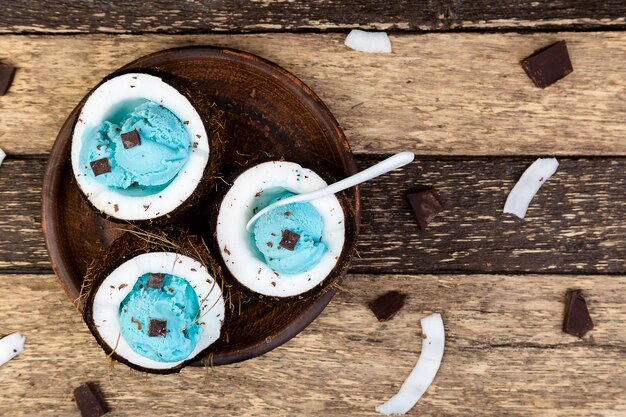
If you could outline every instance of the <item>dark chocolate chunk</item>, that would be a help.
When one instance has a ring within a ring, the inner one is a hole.
[[[96,176],[111,172],[111,167],[108,158],[104,158],[90,162],[91,167],[94,174]]]
[[[391,291],[370,302],[369,307],[379,321],[386,321],[391,319],[405,304],[406,295],[402,294],[397,291]]]
[[[136,129],[132,131],[124,133],[121,134],[122,143],[125,149],[131,148],[137,146],[141,144],[141,140],[139,134]]]
[[[521,64],[527,74],[538,88],[545,88],[570,74],[573,70],[565,41],[559,41],[539,51],[523,60]]]
[[[165,276],[165,274],[163,273],[150,273],[148,283],[147,281],[147,286],[153,288],[159,289],[162,288]]]
[[[411,193],[407,193],[407,198],[414,213],[417,221],[420,228],[423,229],[443,210],[443,206],[438,196],[433,189]]]
[[[5,95],[8,90],[12,82],[15,71],[15,67],[8,65],[4,64],[0,64],[0,96]]]
[[[566,313],[563,330],[567,333],[582,338],[589,330],[593,329],[593,323],[589,314],[586,302],[581,290],[574,290],[567,293],[567,304]]]
[[[74,390],[74,396],[82,417],[99,417],[107,413],[108,411],[106,404],[99,393],[96,387],[92,383],[87,383],[81,385]]]
[[[291,251],[293,251],[300,237],[300,235],[289,230],[283,230],[282,233],[282,238],[279,244],[280,246],[281,247]]]
[[[158,320],[152,319],[151,318],[149,326],[148,335],[150,337],[165,337],[167,332],[167,322],[162,320]]]

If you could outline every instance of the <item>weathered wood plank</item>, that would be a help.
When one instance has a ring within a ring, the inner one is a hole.
[[[626,76],[626,32],[539,34],[440,34],[392,36],[394,54],[365,54],[347,49],[343,44],[344,35],[278,34],[228,36],[206,35],[172,36],[130,36],[102,35],[71,37],[65,36],[0,36],[0,59],[12,62],[19,67],[11,93],[0,99],[0,147],[13,154],[45,153],[49,150],[63,121],[86,92],[104,76],[124,64],[150,52],[177,46],[211,44],[247,50],[272,60],[290,70],[313,88],[329,106],[343,127],[355,151],[377,154],[407,149],[422,154],[488,155],[497,154],[626,155]],[[559,39],[567,39],[575,71],[559,83],[544,90],[536,88],[525,74],[518,62],[536,49]]]
[[[195,415],[230,416],[234,415],[375,416],[374,407],[394,394],[416,361],[421,346],[419,319],[434,311],[442,312],[447,333],[445,357],[435,382],[409,415],[476,415],[476,409],[484,416],[517,415],[557,416],[622,415],[626,401],[626,303],[622,295],[626,277],[536,276],[350,276],[343,291],[337,295],[320,317],[299,336],[264,356],[236,365],[211,369],[187,368],[181,374],[167,376],[145,375],[119,364],[111,366],[52,275],[0,276],[0,317],[11,317],[3,322],[0,332],[22,331],[26,336],[26,352],[2,367],[0,382],[3,398],[0,407],[1,415],[68,415],[76,412],[71,391],[83,381],[98,381],[115,415],[150,416],[158,406],[159,415]],[[596,326],[583,341],[561,332],[565,290],[574,287],[584,288]],[[408,305],[392,321],[380,324],[365,306],[374,296],[394,288],[409,293]]]
[[[173,2],[165,0],[154,0],[147,8],[128,1],[95,2],[84,0],[66,0],[51,2],[34,2],[26,0],[17,0],[6,4],[0,19],[0,32],[77,32],[82,33],[105,32],[128,32],[132,33],[161,32],[168,33],[222,31],[237,32],[307,30],[339,30],[357,27],[400,30],[441,30],[494,28],[503,29],[536,28],[598,28],[625,25],[626,6],[620,0],[605,0],[597,3],[581,0],[547,1],[536,2],[483,0],[466,3],[452,0],[403,0],[392,2],[345,0],[337,2],[318,0],[303,2],[286,2],[278,0],[251,1],[207,0],[188,2]]]
[[[528,157],[468,158],[418,157],[417,161],[402,169],[367,183],[362,188],[362,228],[358,249],[351,271],[373,273],[490,272],[573,273],[624,273],[626,269],[626,199],[626,158],[561,158],[558,173],[544,185],[533,201],[525,221],[501,212],[506,196],[523,171],[535,159]],[[0,169],[0,233],[0,270],[48,270],[49,265],[40,230],[39,202],[44,164],[43,160],[9,160]],[[420,231],[404,197],[405,190],[418,186],[434,186],[445,202],[445,211],[424,231]],[[359,156],[359,165],[364,168],[378,161],[382,157]]]

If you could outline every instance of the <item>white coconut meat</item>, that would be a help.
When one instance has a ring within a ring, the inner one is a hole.
[[[385,32],[371,32],[355,29],[353,29],[348,35],[345,40],[345,45],[350,48],[358,51],[370,53],[392,53],[392,48],[390,40],[388,36]]]
[[[0,366],[1,366],[16,356],[22,353],[24,350],[25,337],[21,334],[16,332],[6,336],[0,339]]]
[[[166,83],[159,77],[143,73],[128,73],[111,79],[100,85],[87,99],[80,113],[73,132],[71,152],[72,167],[77,182],[80,188],[95,208],[108,215],[123,220],[146,220],[170,213],[191,196],[202,179],[209,159],[209,138],[202,119],[190,101],[174,87]],[[146,196],[139,190],[129,189],[125,190],[108,187],[90,176],[84,175],[80,166],[80,156],[84,135],[94,131],[98,126],[123,106],[133,102],[140,102],[150,101],[160,104],[169,110],[182,121],[192,144],[188,160],[182,167],[174,179],[163,190]]]
[[[504,208],[503,212],[513,214],[520,218],[524,218],[531,201],[540,188],[556,171],[559,165],[557,158],[539,158],[530,165],[525,171],[508,196]]]
[[[389,415],[405,414],[415,405],[428,388],[434,379],[439,368],[443,357],[445,341],[445,335],[444,326],[440,313],[435,313],[422,319],[421,320],[422,333],[424,337],[422,341],[422,350],[416,365],[400,388],[399,392],[386,402],[376,407],[376,411],[382,414]]]
[[[195,348],[185,360],[192,359],[208,347],[219,338],[225,314],[225,305],[220,286],[201,263],[189,257],[171,252],[152,252],[139,255],[123,263],[107,276],[98,288],[94,298],[92,309],[93,323],[102,340],[118,355],[132,363],[144,368],[158,370],[174,368],[185,361],[171,362],[159,362],[146,357],[134,351],[122,335],[120,329],[120,304],[132,290],[138,278],[147,273],[162,273],[175,275],[188,281],[198,296],[201,314],[198,324],[202,327],[203,331]]]
[[[259,164],[249,169],[237,177],[220,205],[217,222],[216,233],[221,255],[230,272],[242,285],[259,294],[277,297],[290,297],[302,294],[316,287],[328,276],[335,266],[342,252],[345,238],[345,222],[343,210],[336,196],[332,195],[317,199],[309,202],[321,216],[323,223],[322,240],[328,249],[315,266],[307,271],[295,274],[285,275],[277,273],[269,267],[254,245],[251,233],[246,230],[246,223],[253,216],[256,206],[260,209],[266,206],[276,193],[287,191],[298,194],[319,190],[328,184],[313,171],[302,167],[298,164],[284,161],[273,161]]]
[[[1,148],[0,151],[0,164],[1,166],[6,156],[6,154]]]

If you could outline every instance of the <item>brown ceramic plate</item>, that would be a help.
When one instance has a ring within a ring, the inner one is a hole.
[[[262,160],[283,158],[313,169],[330,183],[356,172],[356,165],[345,137],[339,125],[328,109],[311,89],[289,72],[266,60],[240,51],[208,47],[167,50],[149,55],[128,65],[122,69],[155,70],[169,72],[187,81],[225,112],[227,143],[220,170],[227,179]],[[72,174],[70,159],[71,134],[84,98],[66,120],[51,151],[43,185],[42,212],[43,231],[53,268],[70,299],[74,302],[78,297],[86,268],[95,257],[99,257],[122,232],[120,225],[108,221],[92,211],[80,193]],[[334,295],[335,289],[329,288],[316,295],[294,302],[248,301],[236,307],[234,326],[227,330],[228,342],[224,337],[213,345],[210,360],[215,365],[233,363],[260,355],[282,344],[300,332],[319,315]],[[359,191],[357,187],[342,193],[339,197],[345,207],[352,207],[346,213],[346,247],[333,274],[338,278],[344,277],[356,243],[360,214]],[[194,216],[183,221],[185,226],[209,241],[213,241],[207,219],[212,216]],[[214,210],[224,185],[222,189],[208,194],[204,203],[207,211]],[[214,252],[214,257],[221,261],[221,257]],[[83,311],[84,306],[78,303],[79,310]]]

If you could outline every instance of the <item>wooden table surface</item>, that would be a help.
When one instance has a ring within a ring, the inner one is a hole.
[[[78,415],[71,391],[83,382],[98,382],[114,416],[372,416],[375,406],[395,393],[420,354],[420,317],[441,311],[447,329],[446,352],[436,380],[409,415],[548,415],[626,416],[626,2],[619,0],[510,1],[404,0],[389,3],[364,0],[290,2],[265,0],[171,2],[155,0],[142,6],[134,2],[55,1],[16,0],[4,2],[0,16],[0,60],[19,67],[11,91],[0,99],[0,147],[9,154],[0,170],[0,335],[20,330],[26,337],[26,352],[0,368],[0,416]],[[108,361],[53,275],[41,235],[40,192],[47,155],[62,122],[82,96],[106,74],[128,62],[153,51],[183,45],[218,45],[246,50],[269,59],[290,70],[316,91],[340,121],[362,168],[398,150],[412,150],[417,160],[406,168],[362,186],[363,219],[357,254],[343,288],[317,320],[297,337],[264,356],[235,365],[212,368],[191,367],[171,376],[147,375]],[[506,195],[523,171],[537,156],[557,155],[560,170],[541,188],[524,221],[501,213]],[[566,39],[575,72],[544,91],[533,86],[518,62],[537,48]],[[445,201],[445,211],[424,231],[418,230],[403,194],[413,186],[434,186]],[[565,292],[576,287],[584,290],[596,328],[581,340],[562,332]],[[393,54],[369,55],[342,46],[347,30],[357,27],[390,31]],[[407,305],[391,322],[378,323],[366,306],[371,299],[391,289],[409,293]]]

